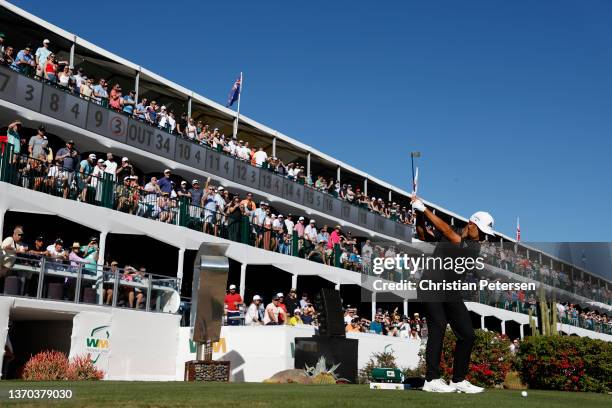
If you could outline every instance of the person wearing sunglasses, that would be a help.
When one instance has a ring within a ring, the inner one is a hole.
[[[17,254],[25,253],[28,247],[21,245],[24,236],[23,227],[19,226],[15,226],[13,233],[10,237],[5,238],[2,242],[0,250],[0,278],[4,278],[12,268],[15,262]]]

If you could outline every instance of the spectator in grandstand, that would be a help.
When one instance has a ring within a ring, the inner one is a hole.
[[[94,164],[97,160],[96,155],[92,153],[93,154],[89,154],[88,158],[81,161],[79,167],[79,188],[82,192],[80,198],[82,202],[87,202],[88,194],[88,187],[91,182],[91,177],[94,168]]]
[[[47,153],[46,150],[48,146],[48,140],[45,134],[46,130],[44,126],[39,126],[36,135],[32,136],[29,140],[28,147],[29,155],[34,158],[38,158],[42,155],[46,157]]]
[[[243,300],[239,293],[236,292],[236,285],[232,284],[229,287],[229,292],[225,295],[224,301],[228,325],[240,325],[240,309],[243,305]]]
[[[116,178],[117,180],[121,180],[125,179],[125,177],[134,175],[134,169],[129,160],[129,158],[125,157],[122,158],[121,166],[117,169],[116,174]]]
[[[228,223],[228,239],[236,242],[240,242],[240,229],[243,213],[244,215],[244,209],[240,202],[240,198],[236,195],[227,207],[226,211]]]
[[[13,162],[15,162],[20,154],[21,150],[21,140],[20,133],[22,128],[22,124],[19,120],[15,120],[9,124],[7,131],[7,141],[8,145],[12,146],[13,152]]]
[[[355,332],[360,332],[362,331],[359,317],[355,317],[351,319],[350,319],[348,323],[345,324],[345,331],[346,333]]]
[[[301,308],[297,296],[296,290],[295,288],[291,288],[287,297],[285,300],[285,304],[287,308],[287,310],[291,312],[292,313],[297,308]]]
[[[262,304],[262,298],[258,295],[253,295],[252,302],[247,309],[245,316],[245,325],[262,325],[263,323],[265,310]]]
[[[118,262],[116,261],[112,261],[109,270],[104,273],[104,280],[103,285],[105,304],[107,305],[111,305],[113,296],[114,284],[115,275],[119,275]]]
[[[317,244],[310,252],[307,256],[307,259],[314,262],[323,264],[327,263],[326,261],[326,257],[324,247],[324,241],[322,240],[317,243]]]
[[[308,251],[312,249],[313,247],[317,245],[317,239],[318,233],[315,225],[316,221],[313,219],[311,219],[308,226],[304,227],[304,242],[305,250]]]
[[[5,52],[5,48],[4,44],[5,34],[2,32],[0,32],[0,54],[3,54]]]
[[[299,325],[303,325],[304,324],[301,318],[302,313],[301,309],[297,308],[295,309],[294,309],[291,317],[289,318],[288,325],[293,326]]]
[[[314,325],[315,323],[316,312],[313,305],[310,301],[308,301],[306,307],[303,308],[302,320],[304,324],[309,325]]]
[[[375,316],[375,320],[370,323],[370,327],[369,328],[371,332],[378,334],[383,334],[383,318],[381,314],[377,313]]]
[[[73,79],[73,73],[69,66],[67,61],[57,61],[55,55],[52,60],[58,64],[64,64],[63,70],[59,71],[58,69],[58,84],[66,90],[72,91],[74,85],[73,84],[74,80]]]
[[[37,49],[35,53],[36,73],[37,77],[42,77],[45,70],[46,64],[49,57],[53,55],[49,48],[50,42],[47,38],[43,40],[43,45]]]
[[[27,252],[28,255],[31,255],[36,258],[41,257],[46,255],[46,248],[44,244],[44,236],[40,235],[35,239],[33,248],[29,249]]]
[[[35,61],[31,54],[31,50],[30,46],[26,46],[26,47],[18,52],[12,64],[12,68],[21,73],[27,76],[31,76],[35,71]]]
[[[94,80],[90,77],[86,77],[81,83],[79,90],[80,95],[86,100],[91,100],[93,99],[94,91],[94,84],[93,86]]]
[[[164,172],[164,177],[163,177],[158,180],[158,184],[162,193],[166,193],[170,194],[172,190],[171,170],[169,169],[165,169]]]
[[[122,97],[122,90],[120,85],[119,84],[115,84],[112,88],[109,97],[109,107],[114,110],[119,111],[121,111]]]
[[[512,342],[510,346],[510,352],[513,354],[517,354],[518,351],[520,346],[519,339],[517,338],[515,338]]]
[[[136,298],[136,309],[140,309],[145,307],[146,299],[146,294],[145,290],[140,287],[135,287],[134,290]],[[140,267],[138,271],[134,275],[133,280],[138,283],[145,285],[147,284],[146,271],[146,267]]]
[[[80,91],[81,86],[86,79],[87,78],[84,74],[84,71],[82,67],[78,67],[76,75],[75,74],[73,78],[74,82],[74,87],[73,92],[78,94]]]
[[[14,48],[11,46],[7,46],[5,50],[0,53],[0,63],[4,65],[11,66],[14,62]]]
[[[15,262],[15,256],[26,252],[28,248],[21,244],[24,234],[23,226],[15,226],[12,235],[4,239],[1,244],[0,263],[0,278],[5,277],[13,266]]]
[[[67,251],[63,247],[63,240],[59,238],[55,240],[54,244],[49,245],[46,250],[47,252],[47,256],[53,260],[57,262],[64,261],[68,259],[68,255]]]
[[[288,315],[289,317],[287,307],[284,301],[284,295],[282,292],[278,292],[276,296],[278,297],[279,301],[278,306],[282,309],[283,313],[279,317],[279,324],[285,324],[287,323]]]
[[[254,154],[255,160],[257,167],[262,167],[268,160],[268,156],[266,152],[264,151],[263,147],[259,147],[257,152]]]
[[[93,99],[103,106],[108,106],[108,100],[107,83],[105,79],[101,78],[96,86],[93,87]]]
[[[281,321],[286,321],[286,317],[284,314],[284,310],[279,306],[280,300],[277,294],[272,298],[272,302],[267,305],[265,309],[264,318],[264,325],[279,325]]]
[[[62,173],[61,174],[64,198],[68,198],[68,191],[74,180],[74,177],[78,161],[78,153],[74,147],[74,140],[67,140],[65,147],[58,150],[56,156],[56,160],[61,160]]]
[[[130,90],[127,94],[122,97],[121,101],[122,111],[126,114],[130,116],[134,113],[134,109],[136,104],[135,99],[135,92],[134,90]]]
[[[107,158],[104,162],[105,167],[104,172],[110,174],[111,176],[111,180],[116,181],[117,177],[117,166],[118,168],[117,162],[116,162],[112,153],[107,153]]]

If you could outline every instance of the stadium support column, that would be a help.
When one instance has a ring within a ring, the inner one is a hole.
[[[247,265],[248,264],[244,263],[240,265],[240,273],[239,292],[244,302],[245,291],[246,277],[246,271]]]
[[[389,190],[388,195],[388,202],[392,202],[392,190]]]
[[[182,286],[183,280],[184,258],[185,252],[185,248],[179,248],[178,257],[177,273],[176,275],[179,282],[177,288],[180,294]]]
[[[484,330],[485,330],[486,326],[485,325],[485,316],[483,315],[481,315],[481,329]]]
[[[139,89],[140,75],[140,71],[139,71],[136,73],[134,86],[135,96],[135,102],[138,103],[139,99]]]
[[[292,288],[296,289],[297,292],[297,283],[298,275],[296,274],[292,274],[292,278],[291,287]]]
[[[506,334],[506,329],[505,325],[506,321],[505,320],[501,320],[501,334],[504,335]]]
[[[408,306],[408,302],[409,301],[405,300],[403,302],[403,315],[408,316],[408,311],[409,313]]]
[[[375,320],[376,312],[376,292],[372,292],[371,299],[371,321],[373,321]]]
[[[107,231],[101,231],[99,241],[99,248],[98,259],[97,264],[98,264],[96,281],[97,285],[98,303],[100,305],[102,305],[104,300],[103,283],[103,269],[105,261],[105,251],[106,241],[108,233]]]
[[[192,114],[192,97],[190,96],[187,101],[187,117],[190,118],[191,118]]]
[[[363,194],[367,196],[368,194],[368,179],[366,178],[364,179],[363,190]]]
[[[276,157],[276,144],[277,138],[275,137],[273,137],[272,142],[272,156],[275,157]]]
[[[341,168],[339,165],[337,168],[337,182],[340,183],[341,183]]]
[[[74,68],[74,59],[75,49],[75,45],[76,37],[71,44],[69,58],[69,67]]]
[[[312,153],[308,152],[307,157],[307,161],[306,163],[307,167],[306,174],[307,172],[307,177],[308,179],[311,175],[311,154]],[[312,179],[311,180],[312,182]]]
[[[3,239],[4,235],[3,231],[4,225],[4,220],[6,212],[7,209],[3,207],[1,208],[0,209],[0,235],[2,236],[0,239]]]
[[[524,336],[524,326],[525,325],[521,324],[519,326],[520,339],[523,340]]]

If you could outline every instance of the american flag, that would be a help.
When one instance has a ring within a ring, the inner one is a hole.
[[[238,99],[240,94],[241,88],[241,76],[239,76],[235,82],[230,92],[228,97],[228,101],[226,107],[231,107]]]
[[[516,238],[516,241],[519,242],[520,242],[521,235],[520,226],[519,218],[517,216]]]

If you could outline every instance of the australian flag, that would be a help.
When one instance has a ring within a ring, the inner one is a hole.
[[[226,107],[230,107],[238,100],[241,90],[241,75],[235,82],[230,92],[228,97],[228,101],[226,105]]]

